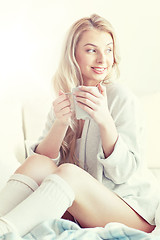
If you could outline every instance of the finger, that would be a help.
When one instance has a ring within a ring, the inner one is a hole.
[[[61,110],[63,111],[59,112],[59,116],[62,116],[60,117],[68,115],[69,113],[69,115],[72,114],[71,109],[68,107],[65,108]]]
[[[78,103],[77,102],[78,106],[88,113],[91,117],[94,111],[93,109],[86,105],[79,102]]]
[[[83,107],[81,106],[84,105],[89,108],[93,110],[96,110],[98,105],[98,99],[97,101],[93,101],[87,98],[77,97],[76,98],[77,103],[82,104],[79,106]]]
[[[71,110],[70,103],[68,102],[63,102],[59,104],[54,107],[54,112],[57,113],[61,112],[62,111],[66,111],[64,110],[69,108],[71,112]]]
[[[78,91],[73,95],[75,95],[76,101],[82,102],[86,104],[88,104],[87,101],[88,100],[89,100],[95,104],[99,104],[99,100],[102,96],[99,92],[97,95],[90,92],[82,91]],[[98,89],[97,90],[98,92]]]
[[[68,100],[68,96],[65,94],[61,94],[60,96],[53,101],[53,106],[55,106],[59,104],[64,101]]]
[[[79,91],[76,91],[75,94],[76,94],[80,91],[92,94],[93,96],[98,97],[100,96],[100,94],[97,87],[89,86],[79,86],[78,89],[79,87]]]
[[[56,114],[56,118],[58,119],[62,119],[65,120],[66,118],[66,120],[70,118],[71,118],[73,113],[71,112],[69,108],[66,108]]]
[[[79,100],[79,102],[82,98],[82,101],[86,99],[89,99],[91,101],[96,102],[97,97],[96,97],[90,93],[89,93],[85,91],[78,91],[76,95],[76,100]]]

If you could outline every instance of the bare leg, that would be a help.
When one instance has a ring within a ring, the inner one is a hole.
[[[34,180],[40,185],[41,183],[45,178],[46,177],[51,174],[54,173],[57,168],[57,167],[53,160],[45,156],[37,154],[36,154],[27,158],[23,164],[17,169],[15,173],[19,173],[27,176],[33,179]]]
[[[155,226],[153,226],[148,223],[132,209],[121,199],[101,184],[86,172],[80,168],[72,164],[64,164],[59,167],[57,167],[51,159],[47,157],[39,155],[34,155],[27,159],[25,163],[15,172],[20,173],[28,176],[32,178],[40,185],[44,178],[50,174],[53,173],[57,174],[65,180],[67,181],[74,191],[76,198],[72,206],[68,209],[69,213],[75,217],[82,227],[93,227],[100,226],[102,227],[111,222],[117,222],[125,224],[130,227],[141,230],[147,232],[151,232]],[[64,218],[68,218],[73,220],[71,216],[69,217],[65,213]]]
[[[140,216],[121,199],[101,184],[89,174],[80,168],[72,164],[64,164],[59,167],[55,173],[62,177],[71,186],[75,193],[75,200],[72,206],[67,210],[75,217],[82,227],[98,227],[96,226],[104,227],[108,223],[113,222],[117,222],[122,223],[130,227],[141,230],[147,232],[151,232],[156,227],[151,225],[147,222]]]

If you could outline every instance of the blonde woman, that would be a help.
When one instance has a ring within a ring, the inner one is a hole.
[[[107,223],[114,222],[123,223],[130,227],[150,233],[155,227],[155,214],[159,200],[156,195],[157,191],[156,184],[143,165],[142,161],[141,146],[142,128],[139,116],[136,98],[125,88],[115,81],[119,72],[118,68],[119,58],[115,33],[110,23],[98,15],[93,15],[88,18],[82,18],[73,25],[68,33],[59,67],[54,77],[54,88],[57,95],[50,112],[42,135],[37,143],[31,147],[32,156],[28,157],[25,161],[16,171],[0,194],[0,230],[1,234],[17,230],[22,237],[39,223],[49,218],[66,218],[77,222],[82,228],[99,226],[104,227]],[[81,110],[86,113],[86,117],[77,117],[76,113]],[[71,105],[70,96],[73,96],[76,106],[74,110]]]

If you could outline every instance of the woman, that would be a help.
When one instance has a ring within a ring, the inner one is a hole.
[[[47,121],[46,127],[40,140],[30,150],[36,153],[29,157],[16,171],[0,194],[0,211],[1,217],[0,224],[1,234],[16,229],[21,236],[25,234],[41,221],[51,218],[65,218],[77,221],[81,227],[102,227],[111,222],[118,222],[146,232],[151,232],[155,227],[155,213],[159,200],[156,194],[157,189],[154,180],[147,172],[142,163],[141,152],[141,141],[142,129],[135,97],[127,90],[114,81],[118,75],[118,69],[119,59],[116,38],[113,28],[107,20],[93,14],[90,18],[83,18],[76,22],[69,31],[61,61],[54,78],[54,87],[57,94]],[[88,114],[89,118],[76,120],[77,108],[83,109]],[[77,86],[73,92],[76,108],[76,114],[71,106],[70,93]],[[11,199],[8,197],[13,192]]]

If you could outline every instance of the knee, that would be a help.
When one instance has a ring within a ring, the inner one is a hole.
[[[65,163],[61,165],[60,165],[57,170],[59,174],[69,176],[73,177],[72,176],[76,175],[77,171],[78,173],[80,168],[77,166],[73,164],[69,163]]]
[[[83,170],[79,167],[73,164],[67,163],[63,163],[65,164],[60,165],[57,169],[55,173],[57,174],[65,180],[71,185],[75,185],[77,186],[79,180],[83,174],[84,170]]]
[[[15,173],[18,173],[26,175],[32,178],[40,185],[44,178],[50,174],[54,173],[57,168],[56,164],[53,161],[53,160],[45,156],[37,154],[34,154],[26,159],[24,163],[17,169]]]
[[[42,169],[50,169],[52,173],[52,170],[55,170],[56,166],[54,162],[49,158],[43,155],[35,154],[31,156],[27,158],[26,158],[25,162],[20,166],[18,171],[24,169],[22,170],[28,169],[37,171],[36,170],[40,171],[38,170]]]

